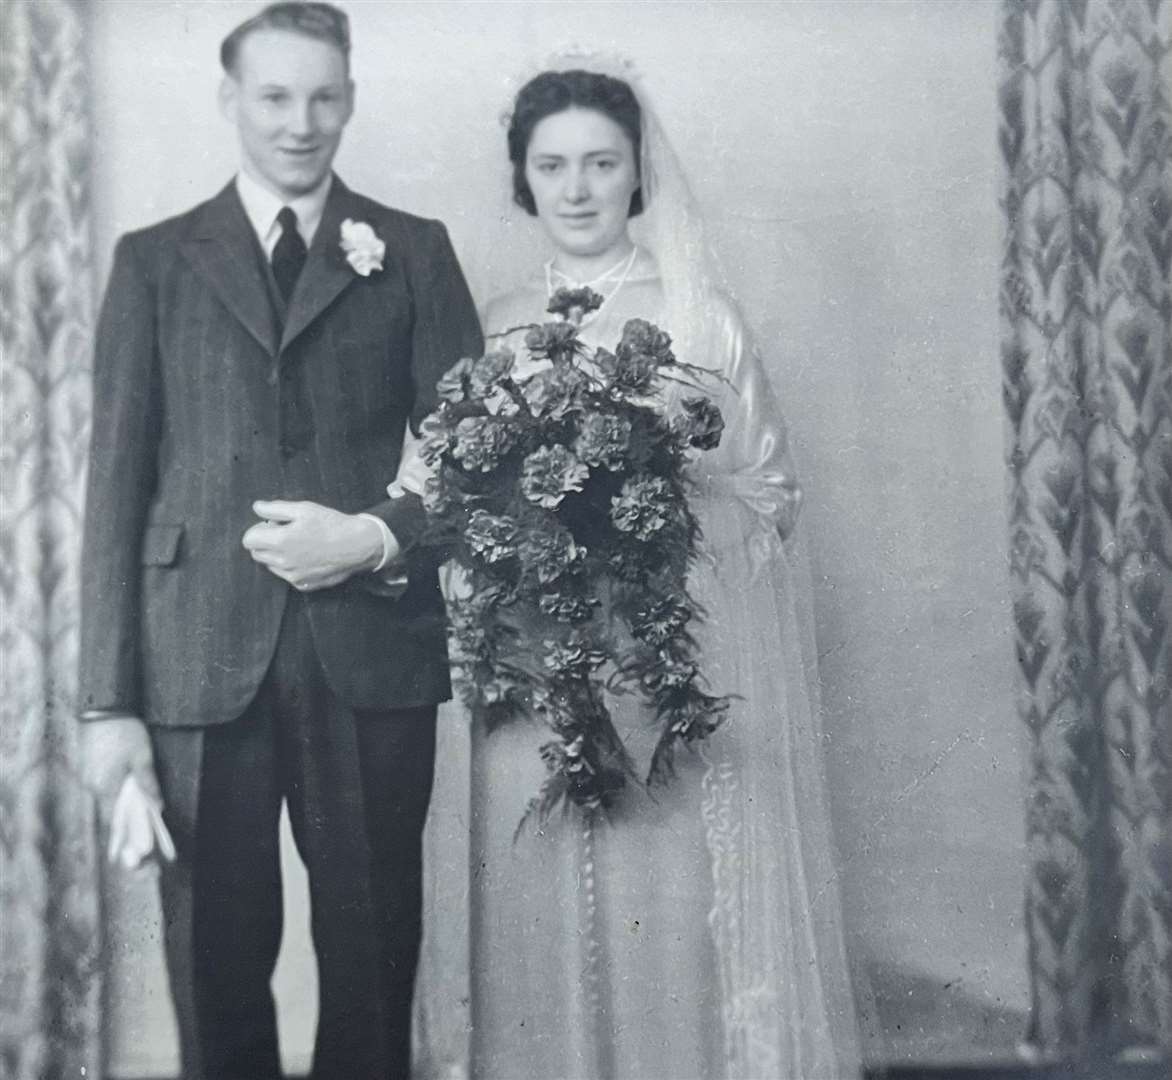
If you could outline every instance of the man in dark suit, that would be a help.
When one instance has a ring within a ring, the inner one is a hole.
[[[277,820],[285,802],[309,880],[321,995],[313,1075],[348,1080],[408,1077],[411,1000],[421,922],[421,833],[431,788],[436,705],[450,694],[443,606],[433,558],[419,541],[425,517],[416,496],[387,499],[408,422],[416,425],[434,403],[436,378],[462,355],[478,354],[483,344],[471,299],[443,226],[390,209],[348,190],[330,168],[354,101],[347,16],[326,4],[281,3],[267,8],[224,39],[221,105],[240,133],[241,171],[223,192],[187,213],[120,239],[106,295],[95,352],[93,435],[84,545],[80,695],[88,732],[105,747],[114,779],[136,772],[150,791],[153,766],[179,857],[160,874],[166,944],[186,1077],[261,1079],[280,1075],[271,979],[282,932]],[[388,575],[406,579],[405,591],[386,588]]]

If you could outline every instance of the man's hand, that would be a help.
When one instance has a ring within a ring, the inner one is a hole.
[[[377,524],[359,515],[345,514],[312,502],[259,501],[253,504],[254,511],[264,520],[248,529],[241,540],[253,559],[300,591],[315,591],[339,585],[355,574],[374,570],[383,559],[383,536]]]
[[[159,788],[155,774],[150,736],[142,720],[124,713],[114,713],[100,718],[82,720],[80,727],[82,769],[87,783],[104,802],[113,802],[127,776],[133,774],[147,793],[155,799],[159,798]]]
[[[162,817],[162,802],[154,765],[149,733],[141,719],[125,714],[113,714],[99,718],[82,720],[81,729],[81,746],[84,774],[89,785],[96,793],[103,818],[109,825],[108,860],[129,870],[138,869],[154,852],[169,862],[176,858],[175,845]]]

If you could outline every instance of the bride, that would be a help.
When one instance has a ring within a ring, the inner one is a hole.
[[[538,720],[471,735],[469,923],[470,1073],[478,1080],[545,1078],[837,1080],[859,1070],[859,1050],[822,780],[817,684],[806,587],[793,536],[801,501],[779,408],[741,318],[721,288],[706,254],[700,218],[660,126],[629,80],[583,69],[538,74],[517,95],[507,136],[515,201],[542,226],[553,254],[526,285],[489,303],[484,329],[524,358],[523,338],[508,329],[545,320],[548,297],[559,287],[589,286],[606,301],[583,321],[581,336],[589,346],[614,347],[628,318],[645,318],[671,333],[679,359],[723,374],[706,386],[727,421],[722,444],[693,465],[703,545],[688,586],[707,616],[696,633],[703,670],[715,692],[736,695],[728,718],[698,754],[677,754],[677,778],[668,786],[633,793],[606,819],[567,814],[513,835],[545,772],[537,749],[550,735]],[[616,728],[645,774],[657,729],[632,697],[609,702]],[[659,405],[670,412],[677,404],[670,392]]]

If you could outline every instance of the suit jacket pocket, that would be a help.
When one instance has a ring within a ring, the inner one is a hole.
[[[184,527],[178,524],[149,524],[145,530],[142,543],[141,564],[145,566],[166,567],[175,565],[179,558],[180,550]]]

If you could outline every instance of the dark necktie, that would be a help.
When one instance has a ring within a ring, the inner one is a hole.
[[[283,231],[273,250],[271,261],[273,273],[283,298],[288,302],[305,262],[307,254],[307,247],[297,228],[297,216],[293,209],[287,206],[278,211],[277,220]]]
[[[311,408],[306,398],[303,372],[297,356],[286,356],[279,367],[280,446],[283,458],[291,458],[310,444],[315,434]],[[289,301],[306,260],[307,252],[306,244],[298,231],[296,213],[289,207],[283,207],[276,218],[283,231],[272,252],[271,265],[274,277],[285,302]]]

